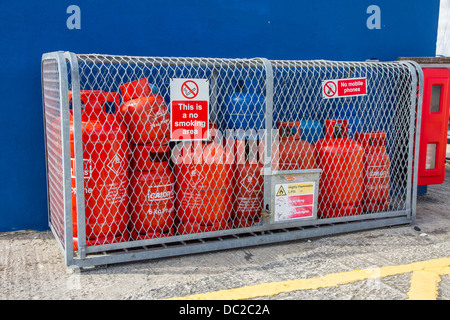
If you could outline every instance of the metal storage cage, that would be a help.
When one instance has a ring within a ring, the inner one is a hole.
[[[42,56],[42,87],[46,152],[49,225],[64,254],[66,264],[83,267],[182,255],[315,237],[410,223],[416,218],[417,163],[423,81],[421,68],[414,62],[271,61],[263,58],[233,59],[138,57],[52,52]],[[171,79],[207,79],[209,86],[209,138],[203,141],[177,142],[161,132],[170,126]],[[364,79],[368,91],[362,95],[326,99],[323,95],[324,81],[335,79]],[[155,132],[152,142],[140,141],[144,134],[151,136]],[[131,113],[139,109],[150,112],[146,115]]]

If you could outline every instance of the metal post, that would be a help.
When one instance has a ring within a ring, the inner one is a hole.
[[[74,123],[73,125],[74,137],[75,168],[76,184],[76,192],[77,224],[78,251],[81,259],[85,259],[86,235],[85,202],[84,195],[85,189],[84,191],[83,156],[82,125],[81,120],[81,109],[80,82],[78,60],[75,54],[67,52],[64,55],[69,62],[71,74],[72,94],[72,107]]]

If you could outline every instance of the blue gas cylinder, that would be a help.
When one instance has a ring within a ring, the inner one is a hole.
[[[246,131],[251,130],[255,132],[265,128],[265,98],[259,86],[254,84],[249,80],[238,80],[235,84],[235,92],[225,98],[224,123],[223,129],[232,129],[241,131]]]
[[[304,112],[303,114],[303,118],[305,118],[301,120],[301,139],[313,144],[322,138],[323,138],[323,125],[321,122],[311,119],[308,112]]]
[[[335,119],[348,119],[348,138],[353,139],[355,132],[363,132],[364,122],[363,118],[358,115],[358,111],[354,103],[350,101],[346,101],[338,102],[335,111]]]
[[[301,140],[304,140],[312,144],[323,138],[323,126],[320,122],[312,120],[301,120]]]

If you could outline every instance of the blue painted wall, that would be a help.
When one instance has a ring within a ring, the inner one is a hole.
[[[383,61],[394,60],[399,56],[435,56],[439,1],[422,0],[412,1],[387,0],[337,1],[233,0],[200,0],[178,1],[157,0],[147,1],[88,0],[6,1],[0,0],[0,72],[0,231],[28,229],[48,229],[43,124],[40,73],[40,61],[43,53],[60,50],[81,53],[98,53],[153,56],[173,56],[241,58],[264,57],[271,59],[309,59],[364,60],[368,58],[377,58]],[[70,15],[66,13],[67,7],[74,4],[81,8],[81,30],[68,30],[66,22]],[[366,11],[370,4],[378,5],[381,10],[381,29],[369,30],[365,23],[370,16]]]

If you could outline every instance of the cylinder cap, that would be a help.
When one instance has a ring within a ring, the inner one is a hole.
[[[370,132],[356,132],[355,135],[354,139],[358,142],[360,143],[364,150],[368,150],[372,148],[376,148],[380,149],[384,151],[386,144],[386,132],[382,131],[372,131]]]
[[[168,153],[169,149],[169,144],[162,145],[158,145],[146,144],[144,145],[135,145],[133,151],[131,165],[133,169],[138,170],[149,171],[156,170],[155,163],[168,163],[170,157]]]
[[[147,79],[148,78],[142,78],[128,83],[126,83],[121,86],[120,87],[120,91],[123,97],[123,100],[126,101],[137,98],[141,96],[147,96],[151,94],[152,90]]]
[[[279,134],[281,138],[281,140],[300,140],[301,126],[301,121],[290,121],[292,122],[277,121],[277,126],[279,130]]]

